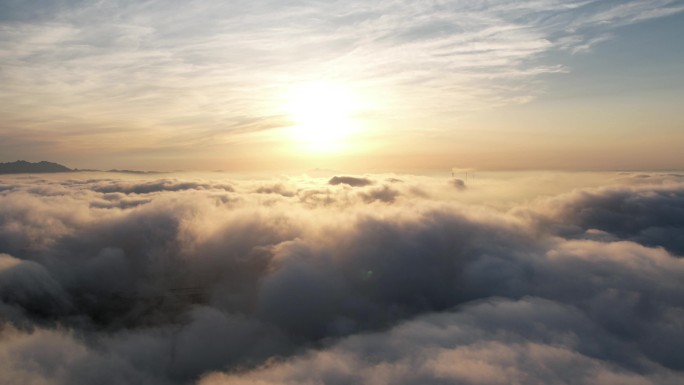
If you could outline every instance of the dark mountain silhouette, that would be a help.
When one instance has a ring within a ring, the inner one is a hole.
[[[52,162],[42,161],[34,163],[20,160],[14,162],[0,163],[0,174],[30,173],[43,173],[66,172],[76,171],[65,166]]]

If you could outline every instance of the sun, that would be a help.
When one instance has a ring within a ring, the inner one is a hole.
[[[359,97],[349,88],[337,83],[324,81],[319,81],[300,85],[292,88],[288,93],[285,109],[293,124],[289,129],[289,137],[308,151],[317,152],[338,152],[345,146],[345,142],[352,134],[360,129],[360,123],[356,117],[361,108]]]

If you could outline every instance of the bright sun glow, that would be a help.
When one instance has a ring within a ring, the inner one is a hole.
[[[350,90],[339,84],[328,82],[317,82],[301,85],[290,90],[287,96],[286,111],[294,123],[289,132],[290,137],[309,151],[320,152],[337,152],[341,150],[349,136],[360,129],[360,122],[354,117],[361,109],[359,98]]]

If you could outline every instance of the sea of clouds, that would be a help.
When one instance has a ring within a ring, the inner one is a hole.
[[[222,174],[148,174],[82,173],[0,176],[0,384],[571,384],[682,384],[684,376],[684,175],[659,173],[552,174],[548,173],[476,174],[466,181],[464,176],[355,175],[315,172],[312,176],[250,177]]]

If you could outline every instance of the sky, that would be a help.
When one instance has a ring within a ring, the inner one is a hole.
[[[662,170],[684,168],[684,117],[681,113],[684,80],[684,0],[565,1],[543,0],[515,1],[312,1],[289,0],[183,1],[38,1],[0,0],[0,161],[51,160],[76,168],[171,170],[303,170],[316,168],[375,171],[448,170],[457,167],[491,170],[555,169],[572,170]]]

